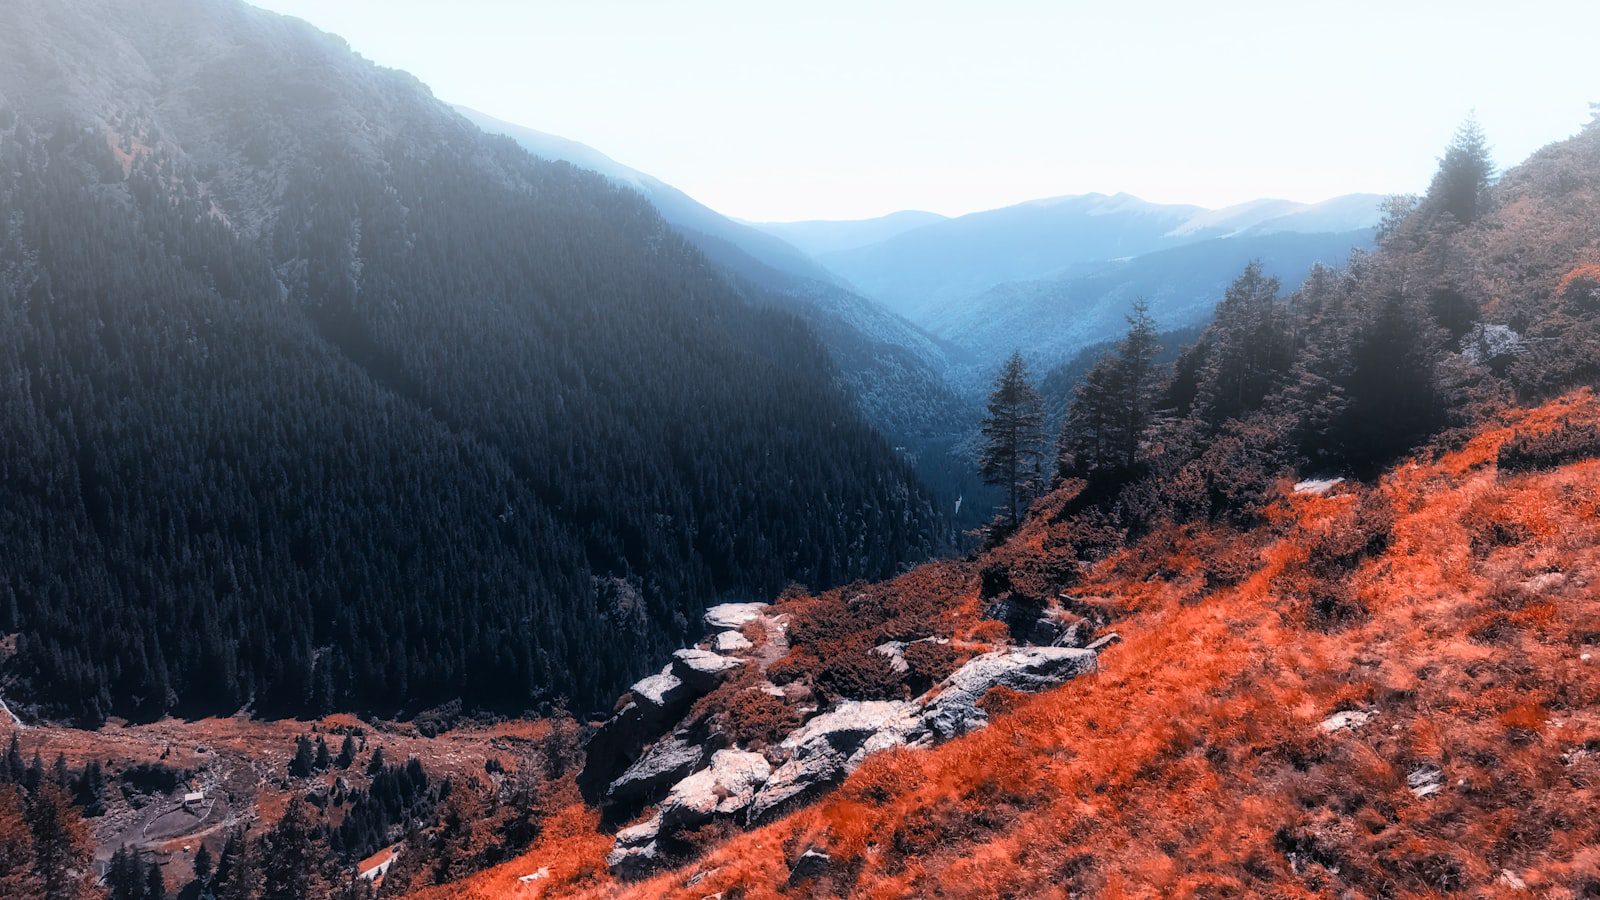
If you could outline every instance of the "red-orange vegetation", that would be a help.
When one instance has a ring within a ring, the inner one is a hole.
[[[1037,696],[999,698],[991,726],[929,751],[898,750],[873,757],[832,795],[771,824],[733,837],[687,867],[635,885],[609,881],[597,868],[589,882],[567,882],[579,894],[637,897],[776,896],[947,897],[1270,897],[1500,895],[1521,881],[1536,895],[1576,898],[1600,888],[1600,528],[1600,459],[1574,459],[1552,466],[1500,471],[1500,448],[1517,436],[1600,419],[1600,402],[1580,391],[1536,409],[1507,414],[1459,444],[1396,467],[1376,485],[1347,485],[1323,497],[1278,490],[1248,531],[1214,523],[1165,528],[1084,568],[1072,592],[1116,604],[1121,642],[1102,653],[1099,673]],[[551,840],[520,864],[523,869],[588,848],[598,861],[608,842],[574,832],[570,846]],[[1007,552],[1044,552],[1054,525],[1037,508]],[[812,846],[833,857],[822,879],[790,885],[790,866]],[[1318,586],[1360,607],[1333,627],[1314,614]],[[972,609],[970,586],[944,594],[957,608]]]

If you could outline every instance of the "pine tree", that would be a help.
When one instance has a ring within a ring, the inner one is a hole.
[[[319,736],[316,741],[315,747],[314,770],[320,772],[328,770],[332,763],[330,751],[323,737]]]
[[[73,782],[73,798],[75,803],[82,808],[84,816],[92,818],[103,815],[105,811],[104,800],[104,778],[101,764],[96,760],[91,760]]]
[[[151,862],[145,870],[143,893],[144,900],[165,900],[166,894],[164,879],[159,863]]]
[[[196,853],[192,866],[196,880],[202,884],[207,883],[212,872],[213,861],[210,850],[202,842]]]
[[[21,794],[14,786],[0,787],[0,897],[33,897],[39,894],[38,881],[33,868],[33,839],[27,822],[25,806]]]
[[[1457,130],[1430,184],[1425,202],[1434,214],[1449,214],[1458,225],[1472,224],[1487,209],[1488,193],[1494,174],[1494,166],[1485,135],[1474,116],[1470,116]]]
[[[288,773],[294,777],[308,777],[315,771],[315,756],[314,745],[306,735],[301,735],[297,738],[296,751],[288,766]]]
[[[337,766],[341,769],[347,769],[353,764],[357,751],[357,746],[354,738],[351,734],[346,734],[342,743],[341,748],[336,760]]]
[[[1284,381],[1293,363],[1294,353],[1292,332],[1287,311],[1278,297],[1279,280],[1266,275],[1260,260],[1252,260],[1228,288],[1201,340],[1206,349],[1193,409],[1202,421],[1213,428],[1258,409],[1265,398]]]
[[[1127,319],[1128,331],[1111,352],[1097,361],[1076,389],[1059,444],[1059,468],[1063,474],[1088,475],[1105,470],[1130,471],[1137,463],[1140,445],[1153,420],[1157,383],[1155,361],[1160,341],[1146,303],[1140,299]]]
[[[67,900],[78,897],[83,889],[92,861],[90,840],[88,830],[62,788],[50,781],[44,781],[33,794],[28,804],[27,819],[34,843],[34,871],[40,885],[40,896],[49,900]]]
[[[366,772],[369,777],[375,777],[385,769],[385,762],[382,748],[378,747],[373,751],[366,769]]]
[[[318,877],[319,859],[314,840],[314,825],[302,799],[297,797],[290,801],[282,817],[263,837],[263,849],[261,866],[264,886],[262,900],[309,900],[317,895],[321,885]]]
[[[980,472],[987,483],[1001,487],[1006,493],[1007,523],[1014,528],[1018,522],[1020,507],[1036,489],[1040,479],[1040,465],[1043,457],[1042,436],[1043,411],[1041,398],[1029,380],[1026,364],[1020,353],[1014,352],[1004,365],[989,399],[982,427],[984,442],[980,457]]]

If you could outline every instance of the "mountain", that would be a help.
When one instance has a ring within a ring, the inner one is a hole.
[[[1127,259],[1076,265],[1057,278],[999,285],[966,302],[953,304],[928,318],[927,329],[980,358],[997,359],[1019,349],[1045,369],[1062,362],[1084,346],[1113,338],[1124,329],[1124,317],[1137,299],[1147,300],[1151,314],[1163,328],[1180,328],[1206,320],[1226,287],[1251,260],[1261,259],[1268,275],[1279,278],[1289,290],[1296,288],[1315,264],[1342,267],[1352,251],[1372,248],[1372,231],[1303,234],[1281,231],[1216,238]]]
[[[545,159],[565,161],[584,169],[598,172],[614,183],[638,191],[655,207],[662,217],[697,244],[715,258],[721,250],[721,245],[730,245],[761,265],[788,275],[809,280],[832,281],[835,277],[805,254],[783,240],[732,220],[704,206],[679,190],[654,177],[618,163],[596,150],[580,143],[500,120],[458,104],[454,109],[472,123],[488,133],[507,135],[535,155]]]
[[[517,712],[566,704],[586,710],[660,662],[710,601],[889,575],[943,547],[948,530],[910,468],[858,414],[817,338],[791,315],[753,304],[637,194],[572,166],[538,160],[508,139],[483,135],[408,75],[366,63],[337,38],[233,0],[29,0],[0,4],[0,383],[0,626],[8,636],[4,690],[12,709],[91,722],[249,712],[276,717],[344,710],[406,716],[430,707]]]
[[[968,442],[979,416],[973,398],[952,388],[952,378],[975,367],[976,361],[952,344],[940,340],[852,290],[783,240],[722,216],[652,176],[633,170],[582,144],[512,124],[457,106],[457,111],[487,132],[507,135],[538,157],[563,161],[601,174],[617,185],[639,192],[657,208],[662,217],[728,275],[733,285],[752,304],[778,308],[802,318],[822,342],[839,372],[841,384],[869,420],[916,468],[947,509],[955,509],[959,497],[985,497],[987,489],[974,475]],[[966,514],[956,525],[963,528],[981,525],[985,503],[965,504]],[[913,221],[928,214],[909,214]]]
[[[751,223],[756,228],[779,237],[814,257],[829,253],[857,248],[884,241],[911,230],[939,222],[947,221],[947,217],[931,212],[907,210],[865,220],[818,220],[785,222]]]
[[[1379,219],[1378,200],[1371,195],[1352,195],[1312,205],[1270,199],[1214,212],[1194,206],[1155,204],[1127,195],[1090,194],[1033,201],[929,224],[873,244],[821,254],[818,260],[867,295],[917,323],[926,326],[954,307],[1003,284],[1044,279],[1064,274],[1073,266],[1129,258],[1215,238],[1280,233],[1348,232],[1374,227]]]
[[[1253,265],[1230,284],[1211,318],[1167,367],[1147,365],[1172,349],[1134,333],[1082,376],[1055,477],[1021,524],[965,558],[929,562],[891,580],[710,610],[689,658],[722,657],[725,674],[668,700],[651,680],[636,684],[583,745],[580,774],[551,784],[547,829],[518,858],[422,896],[492,898],[534,883],[550,895],[585,897],[822,896],[1582,896],[1600,887],[1600,820],[1573,813],[1600,803],[1600,690],[1591,672],[1600,648],[1600,399],[1600,218],[1600,116],[1578,136],[1544,149],[1494,183],[1481,135],[1468,128],[1447,151],[1428,195],[1343,271],[1318,270],[1287,295]]]

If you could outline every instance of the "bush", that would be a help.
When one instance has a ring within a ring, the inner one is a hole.
[[[909,643],[904,649],[903,656],[908,666],[907,681],[913,693],[919,694],[940,682],[958,668],[971,655],[957,650],[948,644],[925,641]]]
[[[815,679],[815,686],[821,692],[835,699],[884,700],[902,697],[901,677],[888,658],[862,643],[836,642],[817,648],[817,655],[823,667]]]
[[[1514,472],[1551,468],[1582,460],[1600,456],[1600,428],[1591,423],[1563,423],[1551,429],[1527,432],[1519,431],[1500,448],[1497,461],[1501,471]]]

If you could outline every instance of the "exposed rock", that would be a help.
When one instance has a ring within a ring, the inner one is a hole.
[[[607,867],[616,875],[623,878],[638,878],[649,874],[663,862],[657,841],[662,825],[661,816],[657,814],[646,821],[617,832],[614,849],[606,856]]]
[[[1320,725],[1321,730],[1326,733],[1333,733],[1346,729],[1358,729],[1377,715],[1377,711],[1355,710],[1337,712],[1323,720]]]
[[[831,862],[831,855],[817,848],[810,848],[803,853],[791,868],[788,882],[791,886],[816,878],[826,873],[828,867]]]
[[[1443,772],[1435,766],[1429,765],[1423,765],[1410,773],[1406,779],[1408,787],[1416,797],[1423,798],[1443,790]]]
[[[735,630],[763,616],[770,605],[763,602],[749,602],[747,603],[726,603],[708,608],[705,613],[703,621],[714,630]]]
[[[1534,594],[1542,594],[1561,587],[1567,582],[1567,576],[1561,572],[1547,572],[1528,579],[1522,582],[1520,586],[1525,590]]]
[[[670,667],[672,673],[693,691],[702,694],[711,691],[728,672],[743,665],[743,660],[708,651],[689,648],[675,651],[674,660]]]
[[[673,735],[658,742],[645,751],[623,774],[611,783],[606,793],[606,800],[620,804],[635,804],[648,801],[668,787],[693,772],[703,762],[705,753],[703,747]]]
[[[673,674],[670,664],[658,674],[646,677],[633,685],[630,689],[636,699],[660,708],[666,708],[687,699],[692,692],[682,679]]]
[[[1293,485],[1293,491],[1298,494],[1317,496],[1325,495],[1335,487],[1345,481],[1344,477],[1332,477],[1334,478],[1310,479],[1303,480]]]
[[[783,740],[779,749],[792,751],[791,757],[775,771],[749,807],[749,820],[758,822],[780,807],[809,799],[842,780],[871,753],[906,743],[906,735],[919,725],[917,704],[904,701],[846,701],[833,710],[816,717]]]
[[[887,658],[892,669],[899,674],[903,674],[909,671],[909,666],[904,657],[904,650],[907,645],[905,641],[889,641],[874,647],[873,652]]]
[[[1088,644],[1083,648],[1099,654],[1098,653],[1115,644],[1120,643],[1122,639],[1119,634],[1115,632],[1111,632],[1104,635]]]
[[[1498,881],[1502,885],[1515,891],[1527,891],[1528,887],[1525,881],[1518,875],[1514,872],[1508,869],[1502,869],[1499,876]]]
[[[1481,364],[1489,364],[1504,360],[1523,351],[1525,343],[1521,335],[1510,327],[1500,324],[1478,323],[1463,337],[1461,343],[1461,355],[1470,362]]]
[[[673,786],[660,808],[662,827],[670,831],[696,827],[716,816],[729,816],[737,814],[749,806],[772,773],[771,764],[759,753],[734,750],[722,750],[715,753],[708,767],[683,779]]]
[[[712,639],[712,648],[719,653],[731,653],[752,649],[753,643],[738,631],[729,630],[720,632]]]
[[[974,658],[948,677],[935,698],[928,704],[922,719],[923,733],[918,737],[926,742],[950,739],[981,727],[987,722],[987,715],[977,703],[987,691],[999,686],[1030,693],[1056,686],[1076,676],[1095,671],[1096,652],[1086,649],[1054,647],[1032,647],[990,652]]]
[[[518,881],[522,883],[530,883],[543,880],[549,877],[549,869],[547,865],[531,873],[519,877]]]

